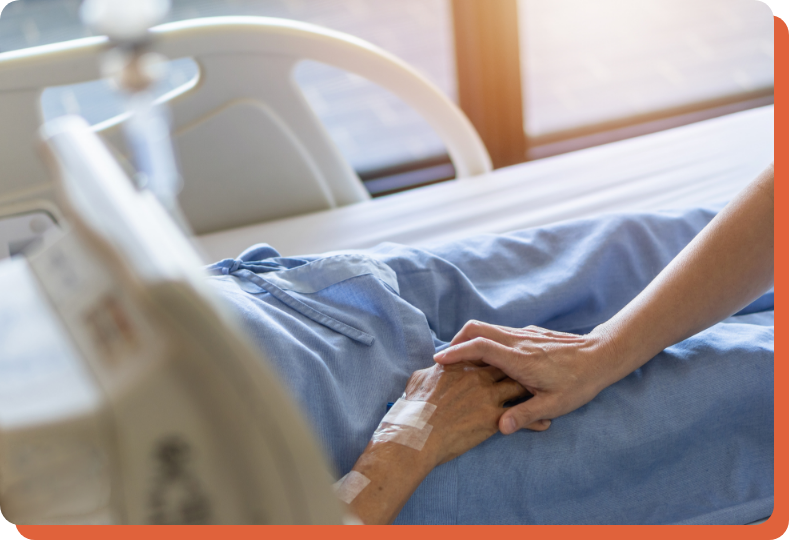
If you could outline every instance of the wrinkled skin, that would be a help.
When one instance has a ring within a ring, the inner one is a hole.
[[[471,320],[454,338],[451,347],[436,355],[435,361],[447,366],[460,362],[476,362],[498,367],[508,376],[520,382],[533,398],[510,409],[500,418],[499,427],[504,434],[510,434],[521,428],[541,430],[548,428],[547,421],[572,411],[592,400],[602,389],[612,382],[609,375],[613,372],[608,364],[613,356],[604,341],[593,335],[580,335],[551,331],[539,327],[513,328],[493,325]]]
[[[485,440],[497,432],[499,419],[506,410],[503,404],[528,394],[522,385],[507,377],[499,368],[465,362],[449,365],[438,365],[412,373],[406,388],[406,398],[415,401],[426,401],[438,406],[429,421],[433,428],[425,448],[434,456],[435,465],[444,463],[462,454]]]

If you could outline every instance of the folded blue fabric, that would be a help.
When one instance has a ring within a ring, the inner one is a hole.
[[[676,213],[613,215],[502,235],[487,235],[424,249],[385,244],[363,252],[284,258],[267,245],[253,246],[237,259],[227,259],[209,267],[214,285],[243,320],[247,330],[299,402],[340,475],[350,470],[386,411],[386,404],[400,397],[411,372],[433,365],[432,357],[470,318],[510,326],[539,325],[550,329],[583,333],[611,317],[638,293],[714,216],[714,210],[696,209]],[[434,470],[411,497],[396,523],[586,523],[745,523],[770,515],[773,502],[773,296],[770,292],[733,317],[669,349],[571,414],[556,419],[549,431],[494,436],[462,456]]]

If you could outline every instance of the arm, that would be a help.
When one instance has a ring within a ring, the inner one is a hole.
[[[500,420],[501,432],[510,433],[522,427],[541,426],[544,420],[565,414],[587,403],[603,389],[624,377],[645,363],[666,347],[693,335],[741,309],[771,286],[773,279],[773,193],[774,173],[772,164],[728,205],[655,279],[648,287],[616,315],[584,337],[531,327],[519,329],[494,326],[472,321],[453,339],[452,347],[435,356],[436,361],[445,364],[466,360],[480,360],[498,367],[534,394],[534,398],[508,411]]]
[[[613,383],[635,370],[668,346],[688,338],[740,310],[769,288],[773,282],[774,237],[773,226],[773,192],[774,174],[772,164],[734,200],[665,268],[645,290],[610,320],[596,328],[593,333],[609,344],[612,363],[608,383]]]
[[[367,447],[352,469],[370,481],[350,503],[351,510],[366,524],[383,524],[392,522],[416,488],[433,468],[454,458],[480,443],[498,431],[498,420],[504,411],[503,404],[524,394],[523,388],[496,368],[461,363],[451,366],[436,366],[416,372],[410,377],[406,390],[406,398],[410,401],[425,401],[437,407],[428,420],[432,428],[423,448],[419,451],[399,443],[383,440],[379,435],[392,426],[384,422],[380,425]]]

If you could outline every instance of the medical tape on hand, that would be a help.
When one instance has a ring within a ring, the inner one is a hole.
[[[411,401],[400,398],[392,407],[382,420],[381,422],[397,425],[405,425],[413,427],[417,429],[423,429],[436,409],[436,405],[422,401]]]
[[[424,428],[419,429],[406,425],[394,425],[382,423],[375,432],[372,438],[373,442],[394,442],[409,447],[418,451],[422,450],[433,427],[432,425],[426,424]]]
[[[422,401],[410,401],[403,397],[396,402],[382,420],[377,430],[373,435],[373,441],[388,442],[394,442],[419,451],[423,448],[434,426],[427,423],[436,409],[435,405]]]
[[[333,486],[335,493],[340,500],[347,504],[351,503],[366,486],[370,484],[371,480],[361,473],[352,470],[336,482]]]

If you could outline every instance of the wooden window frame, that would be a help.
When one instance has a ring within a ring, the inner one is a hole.
[[[626,118],[620,118],[594,125],[586,126],[531,139],[526,136],[520,52],[522,48],[519,33],[518,0],[451,0],[459,104],[479,133],[491,156],[494,168],[498,168],[655,132],[773,103],[773,91],[760,90],[731,96],[724,96]]]
[[[488,150],[495,168],[521,163],[527,159],[527,144],[524,126],[523,93],[522,89],[518,11],[518,0],[451,0],[459,104],[479,133]]]

